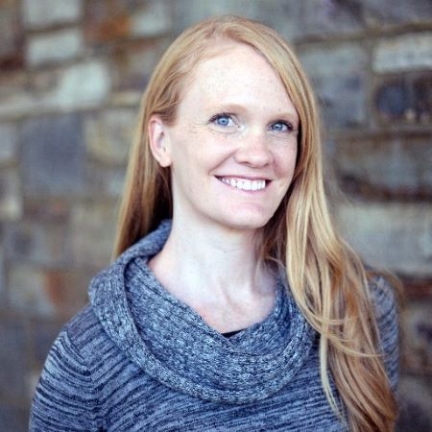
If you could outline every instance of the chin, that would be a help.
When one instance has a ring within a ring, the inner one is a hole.
[[[227,226],[233,230],[237,230],[242,231],[246,230],[249,231],[254,230],[258,230],[264,227],[270,220],[272,215],[245,215],[237,214],[236,217],[231,218],[225,222]]]

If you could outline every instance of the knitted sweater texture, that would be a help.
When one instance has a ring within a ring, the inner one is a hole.
[[[276,302],[270,315],[263,321],[227,338],[208,326],[195,311],[169,294],[160,284],[147,266],[147,261],[161,250],[169,234],[170,223],[163,223],[158,229],[121,255],[117,261],[93,280],[90,287],[90,304],[61,331],[49,354],[34,397],[30,421],[30,432],[103,431],[325,431],[346,431],[345,427],[333,413],[322,390],[319,372],[318,337],[293,302],[284,281],[278,281]],[[387,371],[394,388],[397,380],[397,331],[395,305],[391,290],[383,279],[377,279],[372,287]]]

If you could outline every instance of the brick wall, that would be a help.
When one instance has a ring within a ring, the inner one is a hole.
[[[47,352],[60,327],[86,302],[86,287],[92,275],[108,263],[115,225],[115,211],[124,176],[126,157],[141,94],[156,61],[170,42],[184,27],[211,14],[234,13],[260,19],[276,28],[293,43],[312,80],[322,104],[326,139],[326,170],[329,179],[336,178],[349,199],[338,199],[336,208],[343,231],[367,262],[393,270],[404,280],[407,299],[403,317],[404,338],[401,389],[403,411],[399,431],[432,431],[432,104],[432,0],[155,0],[6,0],[0,3],[0,427],[2,431],[26,431],[30,397]]]

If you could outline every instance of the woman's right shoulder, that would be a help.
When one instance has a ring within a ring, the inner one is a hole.
[[[60,332],[49,352],[37,386],[34,394],[30,418],[29,430],[33,432],[47,432],[63,430],[98,430],[97,426],[99,411],[97,392],[93,379],[94,373],[98,368],[98,357],[101,352],[98,347],[107,345],[106,340],[103,336],[101,327],[89,305],[76,315]]]
[[[91,305],[87,305],[72,318],[68,323],[64,325],[54,343],[54,347],[60,344],[67,344],[69,349],[74,351],[85,358],[89,360],[93,356],[98,349],[101,355],[100,347],[109,347],[112,343],[104,331],[102,326]]]

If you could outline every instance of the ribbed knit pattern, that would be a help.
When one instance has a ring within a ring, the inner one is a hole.
[[[170,223],[165,224],[124,253],[114,264],[95,278],[90,287],[90,305],[74,318],[62,331],[51,349],[34,398],[30,422],[30,432],[91,431],[322,431],[330,432],[347,430],[331,410],[322,389],[319,375],[318,338],[299,311],[282,281],[278,283],[277,299],[270,315],[261,323],[250,327],[230,338],[226,338],[208,326],[195,311],[169,294],[159,283],[146,265],[150,257],[160,251],[169,233]],[[389,377],[395,388],[397,378],[397,331],[394,301],[391,291],[382,278],[372,288],[376,301],[379,324]]]

